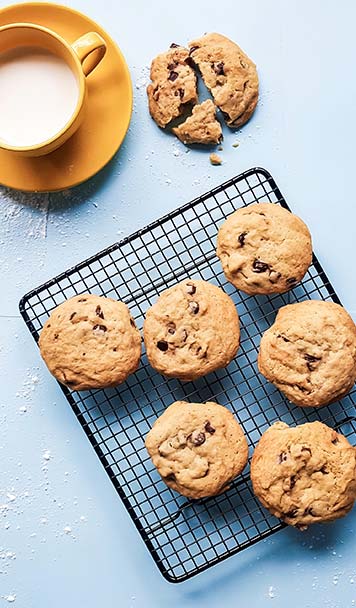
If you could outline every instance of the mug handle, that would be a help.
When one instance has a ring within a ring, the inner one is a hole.
[[[77,55],[81,63],[84,75],[87,76],[93,71],[103,58],[107,49],[105,40],[96,32],[88,32],[76,40],[72,45],[73,50]],[[88,61],[84,61],[87,59],[88,57]]]

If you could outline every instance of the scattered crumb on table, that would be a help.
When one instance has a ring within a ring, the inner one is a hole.
[[[239,147],[239,142],[236,142],[232,144],[232,147],[236,148]]]
[[[210,157],[210,163],[213,165],[220,165],[222,164],[222,160],[219,155],[215,153],[211,153],[209,159]]]

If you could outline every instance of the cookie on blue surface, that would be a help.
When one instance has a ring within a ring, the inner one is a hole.
[[[255,110],[258,100],[259,83],[255,64],[238,45],[228,38],[218,33],[210,33],[189,43],[190,56],[199,69],[205,84],[212,94],[215,103],[221,111],[228,126],[232,128],[240,127],[249,120]]]

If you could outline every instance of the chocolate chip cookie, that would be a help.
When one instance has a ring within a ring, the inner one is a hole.
[[[164,128],[173,120],[181,116],[190,105],[197,103],[197,80],[195,72],[190,63],[189,51],[185,48],[176,44],[172,44],[169,50],[159,55],[152,61],[150,75],[152,83],[148,85],[147,90],[150,114],[155,121],[160,127]]]
[[[248,445],[242,429],[233,415],[228,409],[213,402],[203,403],[190,403],[179,401],[172,404],[156,421],[146,438],[146,447],[152,460],[163,480],[168,486],[187,497],[197,499],[218,494],[227,489],[234,478],[241,473],[246,465],[248,457]]]
[[[222,138],[222,131],[221,126],[216,117],[216,109],[213,102],[210,100],[206,100],[201,104],[194,106],[192,113],[185,121],[177,127],[173,128],[172,131],[184,144],[216,144],[220,142]]]
[[[251,463],[251,478],[254,492],[264,506],[274,515],[290,525],[304,529],[312,523],[331,521],[346,515],[353,507],[356,496],[356,449],[350,445],[345,437],[319,421],[291,427],[282,422],[275,423],[263,434],[254,452]]]
[[[248,121],[255,109],[258,99],[258,78],[255,64],[249,58],[238,45],[223,35],[216,33],[210,33],[189,43],[190,56],[198,67],[205,84],[211,93],[215,103],[221,110],[228,126],[234,128],[241,126]]]
[[[289,400],[300,406],[321,406],[340,399],[352,388],[356,378],[356,328],[352,319],[342,306],[331,302],[310,300],[281,307],[274,323],[262,336],[258,358],[258,366],[261,373],[280,390],[284,393]]]
[[[39,339],[40,352],[49,370],[57,380],[73,390],[82,390],[115,386],[125,381],[128,376],[136,370],[139,364],[141,352],[141,337],[126,305],[112,299],[89,294],[83,294],[69,299],[54,309],[44,326]]]
[[[148,310],[144,325],[144,338],[147,356],[152,367],[167,377],[179,378],[184,381],[194,380],[217,369],[228,365],[238,350],[240,333],[238,315],[232,299],[215,285],[201,280],[185,280],[163,292],[156,303]]]
[[[312,260],[312,245],[310,231],[301,219],[279,205],[272,203],[256,203],[239,209],[230,215],[220,228],[217,241],[217,254],[221,261],[225,275],[229,281],[239,289],[249,294],[268,294],[285,292],[294,287],[304,276]]]

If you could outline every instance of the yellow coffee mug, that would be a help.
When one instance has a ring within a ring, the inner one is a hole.
[[[26,146],[13,146],[0,138],[0,148],[24,156],[41,156],[49,153],[63,145],[74,133],[80,125],[84,116],[87,97],[87,87],[86,78],[102,60],[106,52],[106,42],[97,32],[88,32],[71,44],[55,32],[45,27],[29,23],[14,23],[0,27],[0,53],[23,47],[35,47],[46,50],[64,60],[70,68],[76,78],[78,87],[78,100],[74,111],[70,119],[64,124],[62,129],[53,135],[50,139],[34,145]]]

